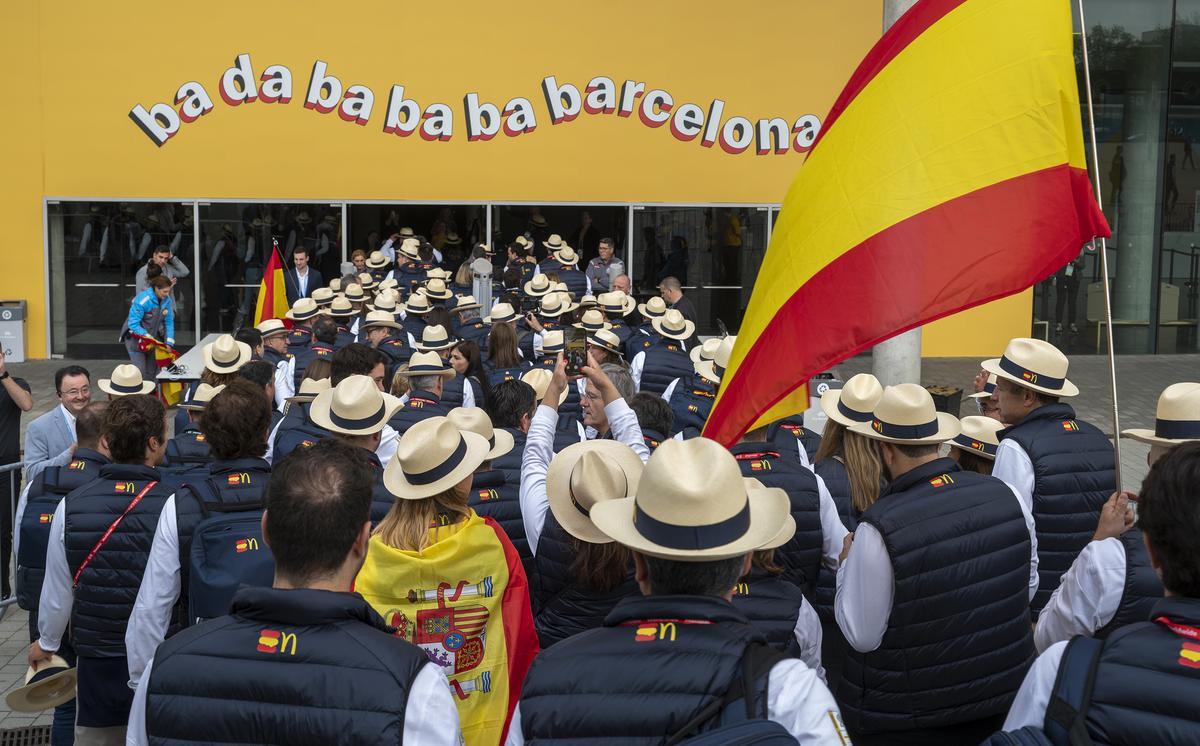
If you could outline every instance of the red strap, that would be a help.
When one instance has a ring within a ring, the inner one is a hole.
[[[735,460],[740,461],[756,460],[768,457],[775,458],[781,458],[780,453],[776,451],[762,451],[760,452],[751,452],[734,454]]]
[[[73,579],[73,587],[77,585],[82,574],[125,517],[137,506],[144,497],[159,481],[155,480],[150,482],[136,495],[123,512],[107,529],[79,567],[76,572]]]
[[[1200,640],[1200,629],[1190,626],[1181,624],[1174,622],[1165,616],[1159,616],[1153,620],[1165,626],[1178,636],[1185,637],[1194,640]]]
[[[687,625],[710,625],[714,623],[710,620],[676,619],[664,618],[662,619],[655,618],[651,619],[632,620],[621,623],[617,626],[628,627],[640,626],[646,624],[671,623]]]

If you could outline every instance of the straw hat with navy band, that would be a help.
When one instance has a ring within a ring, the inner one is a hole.
[[[613,332],[608,329],[601,329],[589,334],[586,339],[587,343],[590,345],[601,348],[623,359],[624,355],[619,337]]]
[[[1170,447],[1191,440],[1200,440],[1200,383],[1190,382],[1181,382],[1169,386],[1161,393],[1157,403],[1155,429],[1129,429],[1122,431],[1121,436],[1154,445]]]
[[[491,324],[496,323],[504,323],[517,321],[518,317],[512,306],[508,303],[497,303],[492,308],[488,316],[483,319],[485,323]]]
[[[635,299],[629,296],[622,291],[617,290],[606,293],[601,293],[596,300],[599,306],[604,313],[611,317],[621,317],[630,313],[636,308],[637,304]]]
[[[601,330],[612,329],[612,324],[604,320],[602,313],[598,310],[592,309],[584,312],[579,323],[574,324],[575,327],[591,333]]]
[[[961,430],[958,418],[950,414],[937,412],[931,396],[927,390],[917,384],[905,383],[885,388],[872,414],[872,420],[850,426],[850,431],[878,441],[912,445],[939,444],[954,438]]]
[[[299,388],[296,394],[286,399],[289,402],[296,402],[305,403],[313,401],[317,395],[331,388],[331,381],[329,378],[315,379],[306,378],[301,380]]]
[[[779,541],[781,528],[791,515],[788,494],[780,489],[748,489],[737,462],[727,449],[707,438],[695,438],[685,441],[667,440],[653,453],[641,474],[634,497],[606,500],[590,507],[590,518],[597,528],[615,541],[641,554],[678,561],[709,561],[741,556]]]
[[[421,339],[415,343],[415,347],[421,351],[440,351],[454,347],[459,341],[455,338],[450,336],[444,327],[440,325],[429,325],[423,330]]]
[[[997,376],[994,374],[988,374],[984,387],[981,391],[974,393],[968,395],[968,398],[979,399],[989,398],[994,394],[997,383]]]
[[[1073,397],[1079,393],[1078,388],[1066,378],[1069,362],[1066,356],[1054,346],[1042,340],[1027,338],[1014,338],[1009,342],[1002,357],[983,361],[982,367],[985,371],[1014,382],[1021,386],[1043,394],[1060,397]]]
[[[311,297],[318,306],[327,306],[331,304],[335,297],[335,291],[328,287],[324,288],[317,288],[312,292]]]
[[[428,313],[433,309],[429,300],[423,292],[416,292],[409,296],[407,303],[403,306],[406,314],[423,315]]]
[[[491,449],[487,440],[474,432],[461,430],[447,417],[431,417],[412,425],[399,440],[395,453],[384,469],[383,482],[388,492],[400,499],[415,500],[433,497],[470,478],[478,466],[485,461]]]
[[[403,240],[399,248],[399,253],[410,259],[416,260],[420,260],[420,241],[414,237],[408,237]]]
[[[394,316],[396,312],[403,309],[397,304],[397,297],[394,290],[386,290],[376,295],[373,303],[367,305],[368,311],[384,311]]]
[[[315,300],[308,297],[298,299],[285,315],[285,318],[296,321],[305,321],[315,317],[320,313],[320,308]]]
[[[702,359],[693,365],[694,371],[700,376],[711,383],[720,384],[729,364],[736,341],[736,336],[727,336],[719,341],[717,348],[711,360]]]
[[[459,312],[474,309],[480,309],[481,305],[472,295],[459,296],[454,306],[450,310],[454,312]]]
[[[552,234],[547,240],[542,242],[543,247],[549,249],[552,253],[562,248],[568,246],[559,234]]]
[[[373,276],[369,273],[363,272],[358,275],[358,283],[363,290],[372,290],[376,288],[378,284]]]
[[[447,286],[445,280],[439,278],[435,278],[427,281],[425,285],[425,295],[430,299],[443,301],[448,300],[453,297],[453,293]]]
[[[370,310],[364,318],[361,324],[361,329],[364,331],[374,328],[389,328],[395,330],[403,330],[403,326],[395,320],[394,313],[384,307],[377,310]]]
[[[376,250],[371,252],[365,263],[369,267],[373,269],[381,269],[387,266],[391,263],[385,254],[378,250]]]
[[[561,527],[575,538],[594,544],[612,543],[613,539],[598,529],[591,519],[591,512],[597,504],[614,499],[624,499],[635,495],[644,466],[639,456],[628,446],[617,440],[584,440],[569,446],[554,456],[547,470],[545,488],[550,509]]]
[[[278,319],[266,319],[255,326],[264,339],[274,336],[284,334],[288,334],[290,330],[286,327],[282,321]]]
[[[852,427],[872,420],[872,414],[883,392],[883,388],[875,376],[865,373],[854,375],[840,390],[831,389],[822,394],[820,404],[822,410],[829,419],[846,427]]]
[[[563,330],[545,330],[542,335],[542,350],[544,354],[552,355],[565,350],[565,336]]]
[[[202,351],[202,356],[205,368],[215,373],[222,374],[235,373],[244,365],[253,359],[253,352],[248,344],[236,340],[232,335],[222,334],[213,342],[205,346]]]
[[[689,352],[689,356],[693,364],[706,360],[713,360],[722,338],[718,337],[711,337],[698,346],[694,346]]]
[[[190,399],[179,402],[178,408],[191,411],[204,411],[211,400],[218,394],[225,389],[225,385],[214,386],[201,382],[194,391]]]
[[[637,305],[637,309],[641,315],[649,319],[657,318],[665,314],[668,309],[664,300],[659,296],[653,296],[645,303]]]
[[[141,371],[135,366],[131,364],[122,364],[115,368],[110,378],[98,380],[98,387],[104,392],[117,397],[152,393],[157,385],[152,381],[144,381]]]
[[[381,392],[369,376],[353,375],[342,380],[336,387],[324,391],[316,396],[309,408],[309,417],[313,423],[332,432],[348,435],[369,435],[381,431],[390,419],[402,406],[400,399]]]
[[[681,312],[675,309],[670,309],[661,316],[652,319],[651,324],[655,332],[664,338],[685,341],[694,335],[696,326],[694,322],[686,319]]]
[[[579,260],[579,255],[575,252],[573,248],[565,244],[563,244],[561,249],[552,252],[553,259],[563,266],[573,267],[577,265]]]
[[[546,394],[553,376],[553,372],[545,368],[533,368],[522,375],[520,379],[534,389],[536,402],[542,402]],[[561,404],[567,399],[568,391],[565,387],[561,393],[557,405],[561,406]]]
[[[528,281],[523,284],[523,289],[525,294],[532,297],[540,297],[550,293],[553,289],[553,283],[551,283],[548,276],[541,273],[537,273]]]
[[[995,460],[996,454],[999,444],[998,432],[1005,427],[1002,423],[990,417],[980,416],[968,416],[960,420],[961,432],[948,442],[950,446],[968,452],[973,453],[989,460]]]
[[[486,411],[477,407],[459,407],[450,411],[447,416],[460,431],[474,432],[487,440],[489,447],[486,459],[491,460],[507,454],[512,451],[515,445],[514,435],[506,430],[494,428],[490,418]]]
[[[77,679],[77,670],[69,665],[66,660],[58,655],[53,655],[49,658],[38,662],[27,669],[24,685],[6,694],[6,703],[11,711],[27,713],[41,712],[65,703],[76,697]]]
[[[555,318],[571,312],[577,309],[577,306],[572,303],[568,294],[556,293],[551,293],[542,297],[539,306],[538,315],[547,318]]]
[[[395,375],[402,377],[439,376],[445,378],[453,378],[456,374],[455,370],[445,362],[438,352],[432,351],[420,351],[412,354],[406,369],[396,371]]]

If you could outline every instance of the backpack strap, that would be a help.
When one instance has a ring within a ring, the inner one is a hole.
[[[225,513],[233,513],[246,511],[261,510],[264,506],[262,500],[230,503],[222,500],[219,485],[215,477],[210,477],[203,480],[207,494],[201,494],[201,490],[197,490],[195,484],[186,485],[196,497],[204,519],[209,518],[212,512]]]
[[[1048,738],[1057,746],[1091,746],[1092,742],[1086,727],[1086,716],[1089,708],[1100,656],[1103,649],[1103,641],[1088,637],[1078,636],[1069,641],[1065,649],[1047,708],[1043,729]]]
[[[775,664],[790,657],[762,642],[751,642],[746,646],[739,666],[741,675],[735,674],[724,695],[704,708],[667,739],[666,746],[675,746],[691,735],[708,722],[720,716],[723,711],[739,699],[745,699],[746,720],[758,719],[760,715],[755,706],[755,682],[763,676],[768,674]],[[767,710],[765,701],[762,710]]]

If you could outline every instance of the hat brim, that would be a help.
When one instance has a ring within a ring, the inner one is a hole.
[[[827,418],[835,422],[848,428],[852,428],[862,423],[849,418],[844,415],[839,411],[838,406],[840,400],[842,389],[830,389],[820,396],[820,407]]]
[[[424,315],[432,311],[432,307],[418,308],[411,307],[405,304],[402,309],[405,314]]]
[[[603,349],[618,356],[622,359],[624,359],[624,354],[622,350],[611,347],[602,340],[589,335],[586,339],[587,344]]]
[[[796,530],[795,518],[789,514],[779,532],[765,545],[758,549],[769,550],[776,549],[782,546],[792,539]]]
[[[481,304],[477,302],[471,303],[459,304],[455,305],[453,309],[451,309],[452,312],[456,312],[481,308]]]
[[[325,315],[335,318],[347,319],[355,316],[359,313],[353,309],[349,309],[344,311],[336,311],[331,308],[324,310]]]
[[[497,458],[507,454],[512,451],[515,446],[515,439],[511,432],[501,429],[493,428],[493,438],[494,444],[488,452],[486,457],[488,460]]]
[[[607,314],[618,315],[622,316],[627,315],[633,311],[637,306],[636,300],[631,297],[627,296],[625,301],[620,309],[616,309],[603,306],[600,306],[602,311]]]
[[[189,411],[202,411],[206,409],[208,402],[204,402],[196,403],[192,401],[187,401],[185,402],[181,402],[177,404],[177,408]]]
[[[381,263],[373,263],[370,259],[366,260],[365,265],[373,269],[381,269],[392,263],[384,257]]]
[[[562,307],[558,310],[550,312],[539,308],[538,315],[548,318],[557,318],[574,311],[579,308],[578,304],[573,303]]]
[[[950,440],[961,432],[961,428],[958,418],[948,413],[939,412],[935,414],[938,424],[938,430],[935,434],[923,438],[911,439],[888,437],[877,432],[873,429],[871,421],[855,424],[849,427],[851,432],[875,440],[892,443],[916,445],[929,444],[939,444]]]
[[[478,466],[487,459],[490,448],[486,439],[473,432],[463,431],[459,433],[466,444],[466,451],[459,465],[445,476],[431,483],[418,485],[412,484],[404,473],[400,459],[393,457],[384,469],[383,482],[388,492],[398,499],[413,500],[424,499],[435,496],[456,485],[474,473]]]
[[[540,298],[552,292],[553,288],[553,283],[548,283],[544,290],[536,290],[532,289],[532,280],[524,283],[522,289],[527,296]]]
[[[721,384],[721,376],[717,374],[715,368],[716,364],[714,360],[702,360],[694,364],[693,368],[696,373],[707,381],[716,384]]]
[[[332,404],[336,389],[330,388],[317,395],[313,400],[309,410],[309,419],[317,425],[331,432],[347,435],[367,435],[381,431],[390,419],[401,407],[401,399],[381,392],[384,405],[379,418],[358,428],[347,428],[334,424],[330,417]]]
[[[606,536],[638,553],[664,559],[680,561],[703,561],[727,559],[744,555],[771,544],[778,536],[790,513],[790,503],[786,491],[776,488],[747,491],[750,513],[750,525],[745,534],[735,541],[721,546],[695,550],[683,550],[659,545],[643,537],[638,531],[634,522],[636,497],[608,501],[594,505],[590,512],[592,521]]]
[[[663,317],[655,317],[651,325],[658,334],[663,337],[680,341],[685,341],[694,335],[696,326],[694,322],[685,319],[684,328],[679,331],[671,331],[663,328]]]
[[[32,713],[45,711],[70,701],[76,697],[77,679],[77,669],[71,667],[40,680],[9,692],[5,701],[11,711]]]
[[[1156,435],[1154,430],[1148,429],[1135,428],[1121,431],[1121,437],[1130,439],[1152,445],[1158,445],[1170,447],[1200,439],[1170,439],[1161,437]]]
[[[111,386],[111,379],[100,379],[97,384],[99,389],[104,392],[113,396],[118,396],[143,395],[152,393],[156,387],[156,382],[143,380],[141,391],[120,391],[114,390]]]
[[[408,369],[398,370],[392,375],[404,378],[418,377],[425,376],[439,376],[445,378],[452,378],[458,373],[452,368],[447,368],[440,371],[411,371]]]
[[[613,327],[611,323],[605,321],[598,327],[586,327],[582,322],[572,323],[572,327],[586,331],[589,335],[601,330],[611,330]]]
[[[990,398],[994,393],[994,391],[992,392],[981,391],[967,395],[967,398],[976,399],[981,399]]]
[[[985,371],[1034,391],[1052,396],[1065,397],[1073,397],[1079,394],[1079,388],[1068,379],[1064,379],[1063,389],[1053,389],[1031,383],[1015,376],[1003,370],[1000,366],[1000,357],[983,361],[980,365]]]
[[[519,317],[515,314],[505,318],[495,318],[489,315],[489,316],[483,318],[484,323],[490,324],[497,323],[507,323],[516,321]]]
[[[364,322],[361,327],[364,331],[376,328],[387,328],[395,330],[403,330],[403,326],[395,321],[375,321],[371,322]],[[379,309],[389,313],[388,309]]]
[[[562,257],[559,252],[552,252],[552,258],[560,264],[564,266],[575,267],[578,265],[579,257],[577,254],[573,259],[567,259]]]
[[[444,294],[433,294],[426,286],[426,291],[425,293],[426,297],[432,300],[438,300],[443,301],[451,299],[453,296],[453,292],[447,289]]]
[[[703,350],[703,345],[697,345],[691,349],[688,353],[693,365],[700,363],[702,360],[701,354]]]
[[[946,443],[952,448],[960,450],[966,453],[970,453],[990,461],[994,461],[997,456],[982,451],[964,446],[951,439]]]
[[[215,373],[223,374],[234,373],[251,360],[253,356],[251,348],[244,342],[236,341],[238,356],[236,360],[223,364],[215,361],[212,356],[213,346],[208,344],[202,351],[202,356],[205,368]]]
[[[645,303],[637,305],[638,312],[644,317],[650,319],[655,319],[665,315],[665,310],[661,313],[657,313],[650,311]]]
[[[634,492],[644,467],[640,457],[625,444],[611,440],[588,440],[572,444],[554,456],[547,470],[545,485],[549,506],[560,526],[572,536],[586,542],[596,544],[612,543],[614,539],[598,528],[589,517],[578,510],[572,502],[570,486],[571,473],[585,453],[595,450],[607,462],[615,464],[626,476],[629,484],[628,491]],[[630,496],[623,495],[621,500]]]
[[[291,309],[285,313],[285,318],[295,321],[305,321],[314,318],[320,314],[320,309],[318,306],[310,313],[302,315],[296,315]]]
[[[453,348],[459,343],[459,340],[452,338],[448,338],[445,342],[438,344],[430,345],[426,345],[422,342],[416,342],[415,347],[418,351],[427,352],[435,352]]]

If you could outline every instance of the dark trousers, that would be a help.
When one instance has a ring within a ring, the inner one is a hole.
[[[1078,294],[1078,277],[1066,277],[1061,275],[1057,278],[1056,287],[1056,308],[1055,319],[1058,324],[1076,322],[1076,301]],[[1067,311],[1067,316],[1064,322],[1064,305]]]
[[[1002,729],[1005,713],[995,716],[947,727],[870,734],[851,731],[852,742],[857,746],[973,746],[980,743],[994,733]]]
[[[19,495],[22,479],[22,471],[18,470],[6,473],[0,473],[0,516],[0,551],[3,576],[1,581],[3,598],[9,598],[12,594],[10,578],[13,531],[13,516],[16,500]],[[9,464],[19,460],[18,454],[0,458],[0,464]]]
[[[76,701],[73,699],[55,708],[51,728],[51,746],[71,746],[74,742],[74,728],[76,713]],[[64,636],[58,654],[70,665],[76,665],[76,657],[73,649]],[[31,643],[41,637],[38,628],[38,611],[34,609],[29,612],[29,631]]]

